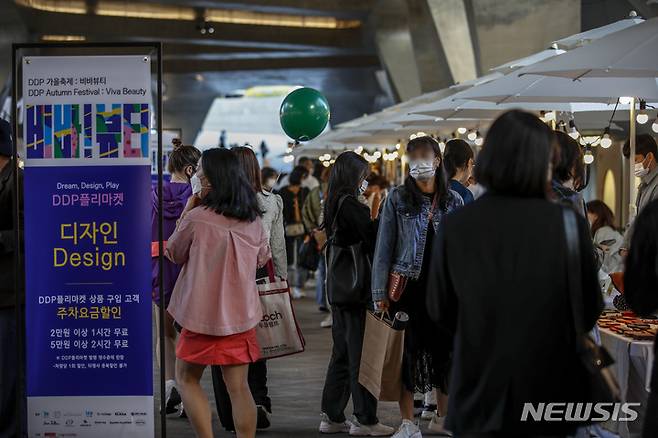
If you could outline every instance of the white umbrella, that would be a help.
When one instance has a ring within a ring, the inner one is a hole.
[[[462,93],[458,93],[451,98],[446,99],[414,109],[412,113],[432,116],[448,120],[457,118],[468,119],[479,119],[494,118],[500,113],[507,110],[520,108],[529,111],[536,111],[551,110],[567,112],[596,111],[608,111],[612,109],[609,105],[597,103],[542,102],[525,102],[513,104],[498,104],[490,102],[470,101],[466,101],[462,100]]]
[[[590,43],[561,55],[530,66],[523,74],[538,74],[546,76],[556,76],[574,79],[600,77],[658,77],[658,58],[657,54],[658,40],[658,18],[652,18],[641,23],[605,36]]]
[[[610,78],[590,78],[574,81],[564,78],[531,75],[517,76],[529,70],[525,68],[494,81],[461,92],[458,99],[485,101],[498,103],[533,102],[541,103],[548,102],[589,102],[614,103],[621,96],[641,96],[648,101],[658,101],[658,81],[654,78],[637,78],[629,79],[612,84]]]
[[[630,81],[636,78],[656,78],[658,74],[658,58],[656,54],[656,46],[658,42],[658,18],[654,18],[603,37],[589,44],[552,59],[528,67],[526,74],[538,74],[546,76],[556,76],[574,79],[609,78],[608,86],[601,89],[601,95],[620,96],[620,89]],[[629,219],[633,219],[636,213],[635,208],[636,189],[633,172],[635,151],[635,99],[632,97],[630,108],[630,125],[629,196]],[[631,96],[647,98],[643,95],[631,94]]]
[[[629,18],[617,21],[610,24],[573,35],[554,41],[553,44],[560,48],[566,49],[570,50],[588,43],[592,41],[635,25],[645,21],[641,18],[637,18],[635,13],[633,11]]]
[[[505,74],[517,69],[537,63],[560,54],[565,53],[565,50],[554,48],[550,48],[523,58],[515,60],[509,62],[491,69],[493,71]]]

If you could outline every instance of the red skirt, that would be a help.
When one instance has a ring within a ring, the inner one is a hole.
[[[196,333],[183,328],[176,347],[176,357],[186,362],[204,365],[240,365],[256,362],[260,357],[260,349],[257,340],[255,328],[242,333],[225,336],[215,336]]]

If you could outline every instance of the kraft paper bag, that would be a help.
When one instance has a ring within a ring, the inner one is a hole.
[[[367,312],[359,375],[359,383],[363,386],[380,401],[398,401],[400,397],[402,382],[401,378],[404,340],[404,331],[393,329],[390,321],[379,316],[372,312]]]
[[[303,352],[305,348],[305,341],[296,319],[290,296],[288,283],[284,281],[272,281],[262,284],[258,284],[258,288],[263,317],[256,329],[256,333],[261,352],[261,359],[270,359]]]

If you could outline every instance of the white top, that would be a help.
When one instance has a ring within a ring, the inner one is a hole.
[[[283,279],[287,279],[287,259],[284,232],[283,219],[283,202],[280,196],[266,191],[261,191],[257,196],[259,206],[264,212],[261,219],[265,233],[268,239],[272,254],[272,258],[274,266],[275,275]]]

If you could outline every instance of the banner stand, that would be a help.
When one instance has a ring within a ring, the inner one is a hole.
[[[159,202],[157,231],[159,243],[160,241],[158,260],[159,272],[158,285],[163,285],[163,246],[162,242],[163,238],[163,214],[162,201],[163,179],[163,160],[162,156],[163,152],[162,137],[162,46],[160,42],[118,43],[95,43],[73,42],[69,43],[20,44],[12,44],[12,89],[13,121],[12,119],[14,145],[12,165],[15,166],[13,177],[14,186],[16,188],[13,194],[14,215],[14,224],[16,244],[15,249],[15,278],[14,283],[16,294],[16,305],[15,312],[17,332],[17,360],[18,380],[17,385],[16,416],[18,420],[18,426],[19,436],[27,436],[29,432],[26,428],[30,421],[33,420],[26,409],[26,397],[28,393],[27,389],[29,385],[26,380],[31,374],[26,371],[28,366],[32,366],[28,362],[28,349],[26,343],[26,334],[27,308],[35,304],[31,301],[26,301],[26,284],[28,280],[25,273],[30,271],[36,263],[32,258],[29,262],[31,264],[28,270],[26,263],[25,249],[29,246],[24,240],[30,240],[31,236],[23,230],[26,224],[20,210],[25,200],[25,185],[31,183],[25,178],[24,179],[19,178],[19,158],[18,149],[22,141],[26,155],[20,158],[27,160],[28,156],[27,151],[27,145],[24,131],[20,129],[19,120],[20,120],[24,126],[27,122],[27,108],[23,85],[24,74],[23,65],[24,58],[32,56],[36,58],[61,57],[95,57],[100,58],[104,56],[120,58],[123,56],[127,58],[146,54],[143,59],[144,63],[148,63],[149,73],[149,86],[144,88],[149,90],[154,74],[156,88],[155,95],[151,91],[150,96],[143,96],[151,99],[155,97],[155,102],[156,118],[155,123],[157,131],[157,168],[158,176],[157,187]],[[79,429],[85,432],[77,435],[80,436],[106,436],[106,432],[92,432],[93,428],[91,420],[96,415],[105,414],[105,412],[96,412],[85,404],[87,402],[83,399],[79,407],[83,406],[79,411],[84,411],[78,419],[78,412],[73,412],[75,408],[70,409],[62,414],[60,411],[55,411],[53,416],[51,412],[45,411],[32,414],[38,416],[40,421],[45,416],[43,424],[52,424],[54,428],[63,425],[69,426],[69,421],[71,426],[89,426],[89,429]],[[137,104],[129,103],[127,100],[123,110],[124,119],[120,119],[122,127],[122,133],[117,135],[130,135],[132,139],[139,138],[139,134],[143,133],[144,119],[141,120],[141,126],[138,118],[140,112]],[[160,342],[160,436],[166,437],[165,380],[165,367],[164,342]],[[144,300],[144,291],[139,290],[131,296],[137,299],[137,303]],[[159,307],[160,322],[165,320],[165,310],[163,305]],[[105,306],[113,312],[118,308],[119,320],[121,317],[122,307],[118,305],[113,307]],[[164,326],[162,323],[156,328],[159,332],[160,338],[164,340]],[[151,387],[151,403],[150,410],[153,410],[152,395],[152,372],[149,372],[150,380],[147,385]],[[109,241],[116,244],[119,241],[117,228],[117,223],[115,220],[114,225],[114,235],[116,242]],[[147,413],[137,412],[130,412],[131,417],[138,417],[144,414],[144,418],[148,418]],[[149,359],[152,351],[152,335],[149,335],[148,349]],[[86,155],[75,165],[84,167],[84,158],[92,158],[91,151],[89,156]],[[164,304],[164,292],[162,287],[159,286],[160,302]],[[61,238],[64,238],[64,228],[74,224],[68,224],[61,223]],[[76,149],[78,155],[83,145],[77,142],[76,145],[69,148]],[[149,131],[146,132],[147,145],[152,122],[149,119],[147,125]],[[39,218],[43,224],[43,228],[46,228],[49,217]],[[93,127],[93,136],[97,135],[96,125],[97,121],[92,119]],[[123,436],[123,432],[127,430],[124,426],[120,426],[120,433],[112,436]],[[93,424],[113,423],[113,422],[100,419]],[[136,181],[133,177],[127,176],[124,181],[132,182]],[[149,328],[148,333],[152,333],[151,328],[152,318],[148,319]],[[135,436],[135,429],[130,432],[126,432],[126,436]],[[135,113],[129,113],[131,105],[136,107]],[[144,109],[143,103],[141,112],[146,111],[149,116],[151,115],[148,108]],[[138,127],[136,132],[130,128],[133,123]],[[130,338],[125,341],[128,349],[128,342],[132,342],[135,339]],[[100,399],[110,399],[113,397],[106,397],[101,394]],[[125,120],[127,110],[131,119]],[[131,306],[126,313],[135,312]],[[143,303],[138,307],[143,310],[146,303]],[[128,125],[128,134],[125,131],[124,125]],[[98,262],[98,248],[96,248],[96,259]],[[153,308],[149,298],[148,303],[149,308]],[[19,105],[22,112],[20,119],[19,118]],[[110,225],[107,223],[102,223],[100,227]],[[96,243],[96,235],[94,231],[94,246]],[[80,104],[78,105],[67,105],[70,106],[84,107]],[[91,137],[92,128],[89,128],[89,136]],[[68,408],[65,406],[61,407],[64,412]],[[131,244],[122,242],[119,243],[128,246]],[[98,157],[98,152],[94,152],[94,157]],[[30,343],[38,342],[30,338]],[[70,129],[71,133],[70,136],[73,137],[73,129]],[[82,133],[78,132],[80,140],[82,137]],[[121,104],[117,105],[111,105],[113,109]],[[55,249],[55,260],[57,256],[57,249]],[[148,364],[152,370],[152,361]],[[109,415],[111,410],[111,406],[107,410]],[[115,412],[114,414],[125,414],[122,412]],[[141,264],[141,257],[136,257]],[[137,341],[144,342],[144,339],[137,339]],[[57,72],[49,72],[56,76]],[[78,112],[82,111],[82,108],[77,108]],[[98,146],[94,139],[94,147]],[[68,414],[70,418],[62,418]],[[96,103],[88,105],[95,107]],[[71,128],[73,127],[72,122],[69,121]],[[125,333],[128,337],[128,327]],[[118,170],[122,166],[114,167]],[[94,228],[98,225],[94,221]],[[74,264],[72,261],[72,266],[81,266]],[[102,318],[105,318],[106,314],[104,312]],[[137,420],[143,422],[137,424],[142,424],[145,420]],[[135,251],[127,253],[132,255]],[[124,267],[126,264],[124,254]],[[130,298],[130,293],[125,296]],[[151,310],[148,315],[153,315]],[[123,147],[126,147],[124,139]],[[90,400],[94,397],[86,397]],[[71,398],[71,404],[75,404]],[[139,126],[143,127],[140,132]],[[150,99],[152,106],[154,102]],[[83,115],[75,113],[80,117]],[[102,169],[102,167],[98,167],[95,169]],[[80,297],[83,295],[72,295]],[[77,228],[77,221],[74,226]],[[123,155],[123,151],[118,153]],[[58,264],[54,260],[53,264]],[[76,311],[76,321],[77,319],[77,309]],[[36,399],[43,397],[33,397]],[[50,129],[54,128],[51,124]],[[20,137],[21,142],[17,141]],[[36,202],[33,198],[32,203]],[[83,225],[92,225],[90,224],[80,224]],[[75,262],[79,261],[76,257]],[[121,300],[120,295],[117,299]],[[65,402],[70,400],[63,399]],[[75,307],[69,307],[70,310]],[[145,436],[139,434],[136,436]],[[151,422],[155,419],[152,417]],[[152,59],[155,55],[156,59]],[[121,178],[120,174],[117,178]],[[127,224],[119,224],[121,226]],[[72,343],[76,341],[68,341]],[[135,420],[131,419],[131,423]],[[90,384],[93,382],[86,382]]]

